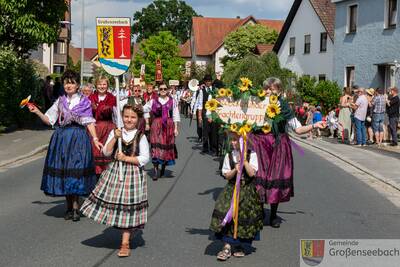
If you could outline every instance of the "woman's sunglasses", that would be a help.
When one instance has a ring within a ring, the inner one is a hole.
[[[167,88],[159,88],[159,91],[167,91],[169,89]]]
[[[134,90],[135,93],[140,93],[142,91],[140,90]]]

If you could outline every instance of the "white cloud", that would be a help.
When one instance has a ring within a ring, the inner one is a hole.
[[[196,12],[204,16],[215,17],[237,17],[235,16],[245,17],[249,15],[253,15],[257,18],[270,19],[285,19],[290,8],[294,0],[187,0],[186,2],[193,7]],[[139,11],[153,1],[147,0],[85,0],[85,47],[96,47],[95,17],[133,17],[134,12]],[[72,0],[72,43],[80,48],[81,24],[81,4],[83,0]]]

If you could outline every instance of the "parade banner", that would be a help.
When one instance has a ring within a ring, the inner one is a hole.
[[[131,60],[131,31],[130,18],[96,18],[97,39],[98,45],[98,51],[99,61],[106,72],[114,76],[118,76],[124,74],[129,68]]]
[[[259,98],[251,96],[247,101],[240,99],[235,101],[233,98],[229,97],[217,98],[218,102],[223,107],[217,108],[216,112],[221,120],[226,123],[242,123],[244,120],[251,124],[255,123],[259,126],[263,126],[265,122],[265,114],[268,103],[259,99]]]

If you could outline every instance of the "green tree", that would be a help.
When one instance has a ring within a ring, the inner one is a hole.
[[[67,10],[67,6],[65,0],[53,0],[49,1],[37,0],[0,0],[0,45],[11,47],[19,57],[28,55],[29,50],[36,49],[40,43],[53,43],[57,40],[60,27],[60,23],[64,18],[65,11]]]
[[[190,74],[190,79],[196,79],[200,81],[204,78],[205,75],[211,75],[214,79],[215,77],[215,68],[213,64],[199,65],[194,62],[191,63]]]
[[[299,94],[304,102],[307,102],[313,105],[320,105],[324,114],[326,114],[336,106],[339,102],[340,97],[341,93],[341,89],[337,83],[332,81],[325,81],[317,82],[316,77],[302,76],[297,80],[296,85],[296,89]]]
[[[69,56],[67,60],[67,69],[72,70],[78,73],[80,73],[81,65],[81,61],[79,60],[75,65],[71,57]]]
[[[146,81],[154,81],[155,77],[155,67],[156,59],[160,59],[162,64],[163,80],[176,79],[180,79],[182,75],[182,71],[184,70],[184,65],[185,61],[179,56],[179,50],[178,41],[169,31],[162,31],[155,35],[150,37],[141,43],[138,54],[136,55],[133,66],[132,65],[135,76],[139,76],[140,66],[145,63],[146,71],[145,77]]]
[[[224,65],[228,60],[232,61],[242,59],[246,55],[250,53],[254,53],[257,44],[274,44],[278,38],[278,34],[275,30],[259,24],[250,24],[241,27],[227,35],[224,41],[224,46],[229,54],[223,60]]]
[[[289,88],[290,82],[295,76],[292,72],[286,69],[282,69],[280,66],[279,61],[275,53],[267,53],[261,57],[251,54],[247,55],[242,59],[235,61],[229,61],[224,69],[223,79],[226,84],[230,85],[238,82],[241,77],[247,77],[252,81],[254,86],[261,87],[264,80],[270,77],[276,77],[282,80],[284,88]]]
[[[191,6],[187,5],[184,1],[172,0],[156,0],[141,11],[134,12],[134,23],[132,29],[132,33],[138,35],[138,42],[148,38],[151,36],[156,34],[160,31],[169,31],[182,43],[189,39],[192,25],[192,17],[199,16],[193,9]]]

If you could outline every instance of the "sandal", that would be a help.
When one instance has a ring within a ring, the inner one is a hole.
[[[225,245],[223,249],[217,254],[217,259],[221,261],[225,261],[230,258],[232,254],[231,251],[231,247],[229,245]]]
[[[117,257],[129,257],[131,252],[130,249],[129,244],[121,244],[120,250],[119,251],[117,255],[119,256]]]
[[[240,246],[239,246],[235,248],[234,251],[233,256],[236,257],[240,258],[245,256],[245,254],[244,249]]]

